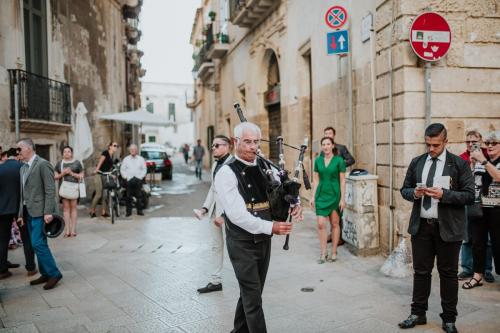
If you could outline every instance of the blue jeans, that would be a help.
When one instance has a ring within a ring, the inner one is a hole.
[[[472,246],[471,223],[468,217],[466,225],[467,237],[463,242],[461,248],[461,262],[460,264],[463,272],[470,274],[473,274],[473,265]],[[492,265],[492,248],[491,239],[488,234],[488,241],[486,249],[485,273],[491,273],[493,268]],[[474,221],[471,222],[474,223]]]
[[[38,262],[39,269],[42,276],[50,278],[55,277],[61,277],[62,275],[57,267],[53,256],[48,246],[47,238],[43,232],[44,221],[43,217],[32,217],[28,214],[26,214],[25,217],[27,227],[29,231],[31,240],[32,246],[35,252]]]
[[[200,160],[196,159],[195,172],[196,176],[201,179],[202,171],[203,160],[201,158]]]

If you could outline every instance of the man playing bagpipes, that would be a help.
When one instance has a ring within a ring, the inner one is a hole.
[[[278,171],[269,167],[262,158],[258,158],[258,152],[261,139],[261,130],[256,124],[244,122],[235,127],[234,131],[235,143],[235,155],[232,161],[221,167],[215,178],[215,189],[218,200],[224,213],[227,249],[240,289],[240,297],[237,304],[235,315],[233,332],[255,332],[262,333],[266,332],[266,325],[262,305],[262,294],[269,265],[271,249],[271,238],[272,234],[287,235],[292,231],[292,224],[286,222],[286,216],[280,220],[273,220],[269,202],[269,184],[273,182],[279,184],[280,179]],[[302,219],[302,208],[298,203],[288,210],[291,216],[298,219]]]

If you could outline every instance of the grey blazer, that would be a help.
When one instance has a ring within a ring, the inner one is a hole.
[[[36,155],[31,167],[30,169],[27,163],[23,165],[20,171],[20,180],[21,194],[19,211],[18,216],[23,216],[23,202],[25,202],[26,207],[30,216],[35,217],[39,217],[48,214],[53,214],[57,212],[54,172],[52,165],[46,160]]]

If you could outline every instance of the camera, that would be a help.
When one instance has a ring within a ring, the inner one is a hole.
[[[480,150],[481,148],[481,144],[477,142],[478,143],[473,143],[472,146],[472,151]]]

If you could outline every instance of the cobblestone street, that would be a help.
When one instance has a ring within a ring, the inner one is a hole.
[[[192,218],[192,208],[200,207],[210,183],[196,181],[192,171],[181,165],[180,159],[175,159],[174,181],[162,183],[161,196],[152,198],[152,204],[143,218],[120,219],[113,225],[103,218],[89,219],[85,208],[81,206],[78,237],[66,239],[61,237],[49,242],[64,276],[60,284],[52,291],[44,291],[41,286],[29,286],[24,268],[13,269],[14,276],[1,282],[0,287],[2,332],[229,332],[232,327],[233,314],[239,291],[227,254],[224,269],[223,292],[198,295],[196,289],[206,284],[208,272],[206,262],[209,255],[209,226]],[[360,258],[350,255],[344,247],[340,249],[338,262],[321,265],[316,264],[318,246],[314,218],[310,211],[306,211],[305,221],[295,227],[288,252],[282,250],[284,237],[274,237],[271,263],[263,298],[268,330],[272,332],[398,332],[397,323],[409,314],[411,279],[390,279],[378,272],[384,260],[382,256]],[[457,326],[460,332],[497,332],[500,325],[500,284],[496,282],[470,291],[460,290]],[[439,284],[435,275],[427,325],[411,330],[415,332],[441,332],[440,323]],[[24,265],[23,252],[20,248],[9,252],[9,260]],[[314,287],[314,292],[301,292],[304,287]]]

